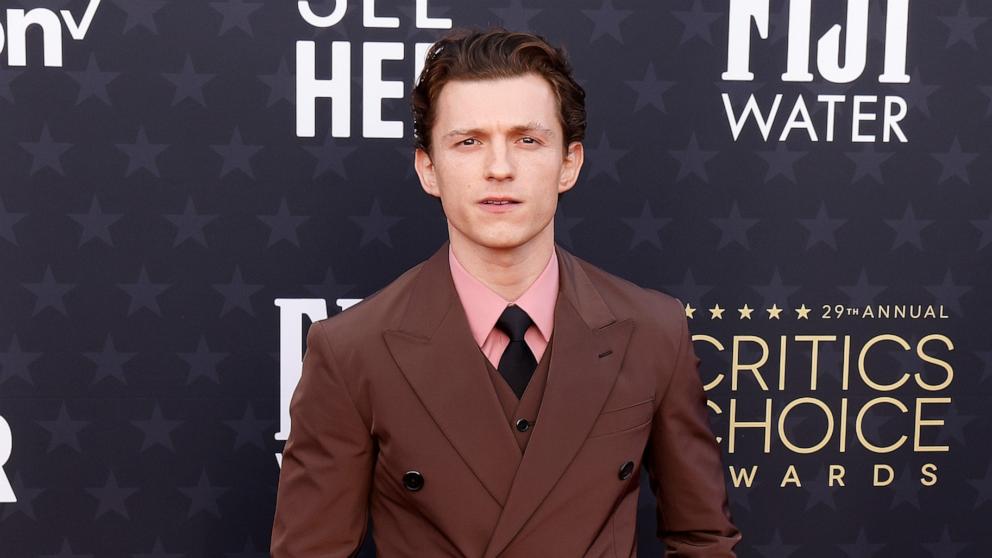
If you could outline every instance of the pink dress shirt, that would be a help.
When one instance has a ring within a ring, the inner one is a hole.
[[[449,245],[449,261],[453,282],[466,314],[472,335],[482,351],[494,367],[498,367],[498,362],[509,341],[509,336],[494,326],[509,302],[518,305],[530,316],[534,323],[525,333],[525,341],[539,363],[552,334],[555,306],[559,288],[559,273],[557,257],[554,248],[544,270],[516,301],[507,301],[467,271],[457,259]]]

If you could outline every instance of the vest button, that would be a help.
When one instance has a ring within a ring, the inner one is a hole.
[[[634,463],[631,461],[627,461],[620,467],[618,476],[620,480],[627,480],[631,475],[634,469]]]
[[[424,479],[421,473],[417,471],[407,471],[402,478],[403,485],[408,490],[414,492],[418,491],[424,486]]]
[[[530,429],[531,423],[526,419],[520,418],[515,423],[516,429],[521,432],[525,432]]]

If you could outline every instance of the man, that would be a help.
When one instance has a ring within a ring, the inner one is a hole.
[[[741,536],[730,519],[718,447],[708,426],[705,399],[682,305],[676,299],[613,276],[555,245],[553,219],[559,195],[574,186],[583,162],[584,97],[562,52],[534,35],[493,30],[451,33],[432,46],[413,96],[417,172],[424,191],[440,199],[448,224],[449,240],[433,255],[357,305],[309,328],[302,377],[291,403],[292,430],[284,450],[272,544],[273,557],[352,556],[360,546],[370,513],[378,555],[386,557],[608,557],[636,555],[635,527],[640,466],[647,466],[658,501],[658,532],[673,557],[728,557]]]

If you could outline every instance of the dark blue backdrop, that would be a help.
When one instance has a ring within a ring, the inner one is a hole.
[[[489,3],[422,1],[429,19],[418,26],[416,0],[374,1],[374,16],[398,22],[368,20],[362,2],[349,2],[340,21],[325,29],[306,23],[295,2],[122,0],[3,0],[0,11],[0,418],[0,556],[267,556],[277,478],[282,378],[291,378],[294,362],[280,339],[298,339],[306,323],[281,320],[276,300],[314,299],[331,313],[375,291],[434,251],[447,235],[439,205],[422,192],[412,171],[411,127],[407,102],[418,46],[435,40],[448,17],[455,26],[499,24],[538,32],[565,46],[588,93],[587,163],[578,185],[562,198],[556,223],[558,241],[576,254],[637,283],[673,293],[686,303],[726,462],[732,512],[744,535],[741,557],[987,556],[992,498],[990,439],[992,226],[990,125],[992,113],[992,6],[976,0],[871,0],[865,20],[858,0],[771,1],[713,0],[495,0]],[[336,99],[314,102],[313,137],[298,137],[297,73],[328,81],[346,60]],[[657,556],[652,497],[643,487],[639,553]],[[732,58],[749,46],[750,80],[723,79]],[[749,105],[765,118],[782,95],[766,135],[751,113],[735,138],[733,123]],[[791,56],[810,81],[783,81]],[[828,30],[836,23],[842,54],[831,59]],[[298,41],[313,45],[314,65],[300,64]],[[337,2],[309,2],[315,15],[329,16]],[[934,311],[934,317],[892,317],[899,310]],[[907,83],[878,81],[890,69]],[[865,70],[858,73],[858,45],[865,45]],[[732,28],[745,30],[727,49]]]

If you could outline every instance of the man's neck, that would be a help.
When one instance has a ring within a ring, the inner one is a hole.
[[[450,234],[450,242],[452,251],[460,264],[473,276],[508,301],[513,301],[520,297],[536,280],[546,267],[553,254],[554,238],[549,235],[539,235],[526,244],[515,248],[506,250],[492,249],[473,243],[455,234]]]

